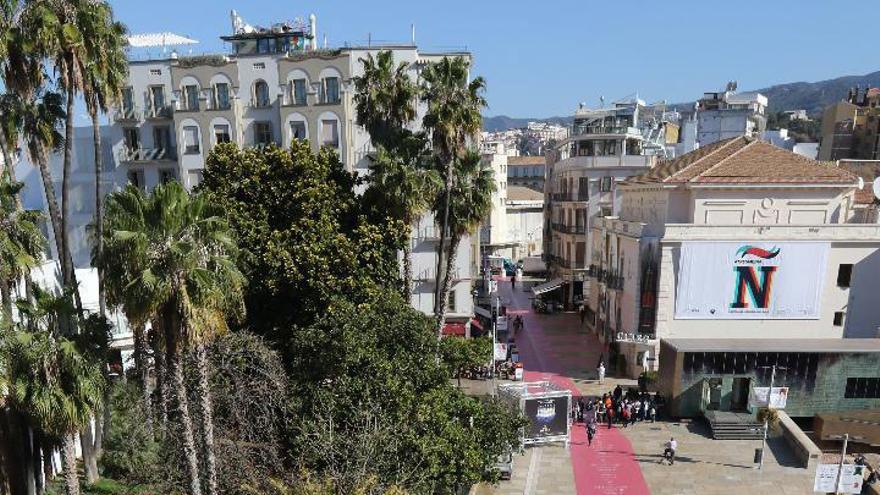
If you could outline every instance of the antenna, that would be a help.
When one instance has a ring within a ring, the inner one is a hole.
[[[872,190],[875,197],[875,198],[880,199],[880,177],[874,179],[872,186]]]

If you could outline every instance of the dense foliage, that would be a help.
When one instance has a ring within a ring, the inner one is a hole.
[[[247,325],[256,332],[270,337],[283,345],[290,340],[290,329],[296,325],[308,325],[324,313],[335,295],[343,294],[351,301],[365,301],[386,289],[397,287],[399,283],[397,256],[405,235],[405,226],[398,222],[371,223],[366,208],[355,193],[356,181],[353,175],[345,171],[335,153],[326,149],[316,154],[312,153],[307,142],[294,142],[290,149],[271,147],[241,150],[234,144],[218,145],[209,156],[201,189],[215,203],[223,207],[244,253],[239,264],[249,280],[245,301],[247,308]]]

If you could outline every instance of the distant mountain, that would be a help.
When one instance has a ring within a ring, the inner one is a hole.
[[[848,90],[858,85],[863,88],[867,86],[874,87],[880,87],[880,70],[865,75],[851,76],[845,76],[811,83],[805,82],[799,82],[780,84],[756,90],[769,98],[769,111],[778,111],[804,109],[812,116],[819,117],[825,107],[846,97]],[[524,127],[530,121],[550,122],[564,124],[571,123],[572,117],[528,118],[514,118],[506,116],[497,116],[493,117],[484,117],[484,130],[491,132],[513,128]],[[682,109],[693,108],[693,102],[671,104],[670,107]]]

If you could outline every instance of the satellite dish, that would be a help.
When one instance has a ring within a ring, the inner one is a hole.
[[[880,199],[880,176],[873,181],[872,189],[875,197],[875,198]]]

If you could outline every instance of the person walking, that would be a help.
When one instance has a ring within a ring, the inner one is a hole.
[[[612,427],[614,416],[614,410],[612,407],[608,407],[606,410],[607,429],[611,429]]]
[[[604,383],[605,375],[606,370],[605,369],[604,362],[600,362],[597,371],[599,384],[603,384]]]
[[[588,441],[588,446],[591,446],[593,438],[596,432],[596,425],[594,421],[593,421],[586,423],[586,430]]]

